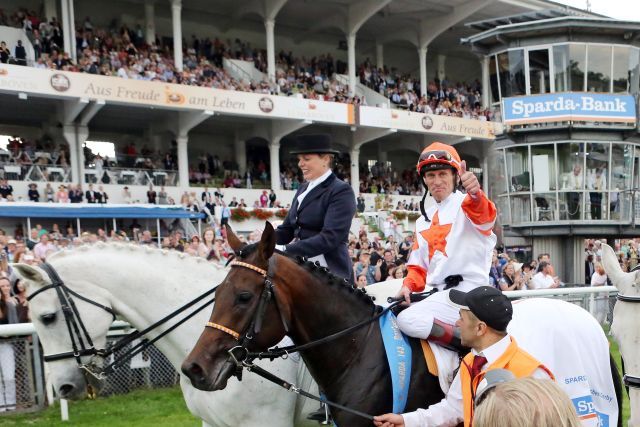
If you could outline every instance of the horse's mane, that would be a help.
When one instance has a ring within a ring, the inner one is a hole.
[[[94,252],[107,250],[111,249],[117,251],[122,252],[126,250],[139,254],[158,255],[158,254],[169,257],[176,261],[184,263],[201,264],[207,264],[219,270],[224,269],[225,267],[212,263],[201,257],[196,256],[192,256],[186,253],[173,250],[162,249],[152,245],[139,245],[135,243],[121,242],[99,242],[93,243],[88,243],[69,249],[59,251],[52,254],[47,257],[47,261],[63,259],[79,252]]]
[[[358,288],[350,283],[348,280],[337,276],[331,273],[329,269],[320,265],[319,262],[311,262],[305,257],[297,255],[292,255],[276,249],[274,252],[287,258],[293,261],[307,271],[320,282],[327,285],[334,285],[339,289],[351,295],[355,296],[357,300],[364,302],[369,307],[376,307],[374,302],[375,298],[367,294],[365,288]],[[245,260],[257,250],[258,244],[250,244],[242,247],[237,253],[238,258]],[[378,309],[383,308],[377,305]]]

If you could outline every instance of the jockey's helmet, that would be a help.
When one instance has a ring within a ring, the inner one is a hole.
[[[457,176],[461,169],[461,159],[456,149],[449,145],[439,142],[434,142],[424,149],[420,155],[416,168],[418,173],[421,177],[429,170],[438,170],[448,168],[453,169]]]

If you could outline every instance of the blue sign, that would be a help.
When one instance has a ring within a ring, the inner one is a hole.
[[[504,124],[520,124],[565,121],[588,121],[636,123],[636,109],[634,96],[628,95],[604,94],[580,92],[564,92],[539,95],[507,98],[503,98],[503,118]]]

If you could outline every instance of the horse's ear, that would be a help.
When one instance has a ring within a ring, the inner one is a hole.
[[[270,222],[266,221],[265,223],[265,227],[260,240],[258,250],[261,256],[265,261],[271,258],[273,254],[275,249],[276,239],[276,234],[274,229]]]
[[[49,283],[47,279],[48,275],[43,270],[36,266],[29,265],[27,264],[17,263],[11,265],[14,270],[19,278],[31,282],[38,284],[42,284]]]
[[[239,249],[243,246],[243,244],[238,238],[232,230],[230,226],[227,224],[225,224],[225,227],[228,243],[235,253],[237,253]]]
[[[621,268],[619,264],[618,259],[614,251],[610,246],[606,244],[602,244],[602,264],[608,277],[609,277],[614,285],[620,289],[620,287],[625,285],[625,273]]]

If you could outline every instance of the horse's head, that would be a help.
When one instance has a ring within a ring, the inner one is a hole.
[[[229,350],[236,348],[234,354],[240,355],[247,350],[262,350],[277,344],[285,336],[285,324],[289,324],[290,314],[289,309],[290,305],[282,291],[278,289],[279,279],[272,276],[284,267],[284,262],[276,264],[274,252],[276,236],[272,225],[267,222],[260,243],[249,248],[245,247],[227,226],[227,233],[229,244],[238,256],[232,264],[232,268],[216,292],[216,302],[210,320],[194,348],[182,364],[182,371],[191,381],[194,387],[202,390],[211,391],[225,388],[228,380],[236,372],[236,364]]]
[[[53,280],[43,268],[25,264],[14,264],[13,268],[26,285],[27,295],[33,296],[29,303],[31,319],[44,350],[45,356],[69,354],[67,356],[48,362],[53,384],[59,396],[69,399],[76,399],[87,395],[89,384],[96,392],[100,387],[100,381],[79,367],[79,363],[73,355],[73,345],[69,329],[73,329],[66,320],[57,290],[51,287]],[[106,336],[113,319],[112,314],[79,298],[73,298],[78,316],[92,341],[95,348],[102,349],[106,347]],[[104,293],[89,294],[87,284],[79,279],[71,283],[67,281],[65,285],[93,301],[110,308],[109,299]],[[93,356],[80,356],[81,364],[89,364]],[[88,348],[86,337],[81,330],[84,347]],[[78,340],[76,335],[76,345]]]
[[[602,263],[608,278],[610,279],[612,283],[619,291],[622,295],[640,295],[640,271],[630,272],[631,273],[624,272],[621,268],[617,257],[613,249],[608,244],[602,244]]]

